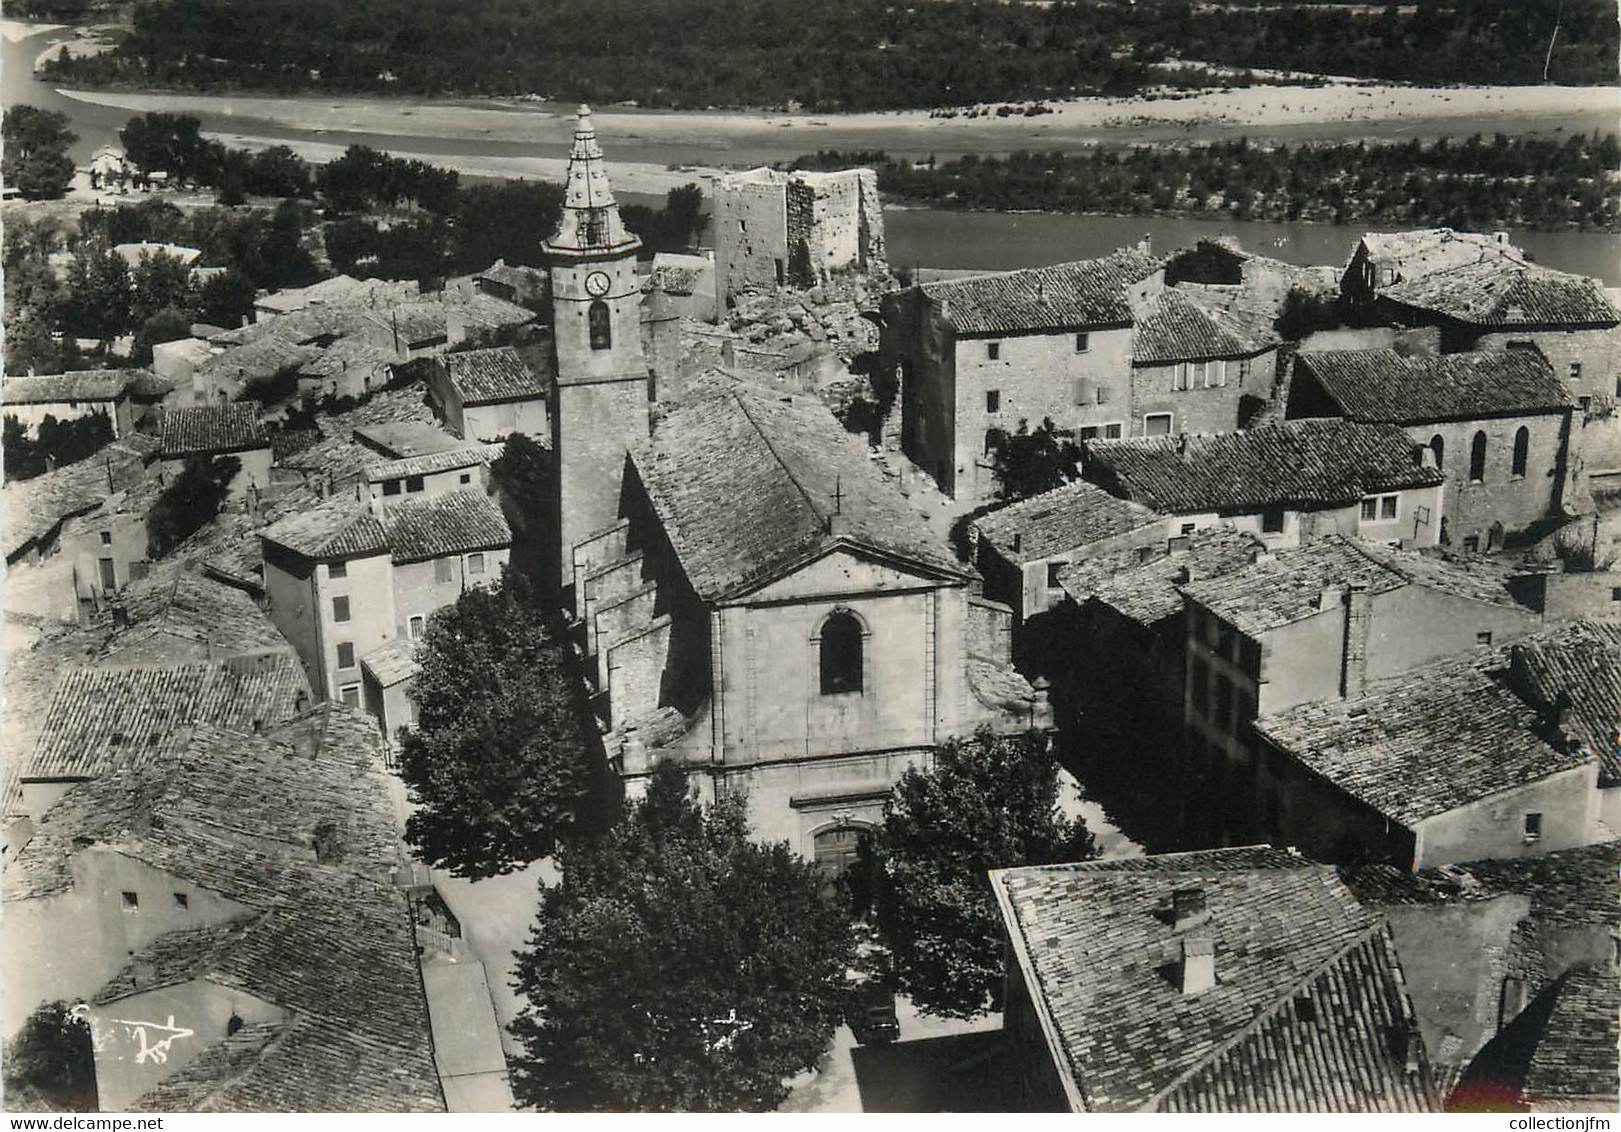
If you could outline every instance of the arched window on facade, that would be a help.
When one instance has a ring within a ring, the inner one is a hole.
[[[1444,452],[1445,446],[1443,437],[1439,434],[1435,434],[1429,443],[1437,470],[1444,469]]]
[[[1522,477],[1526,474],[1528,462],[1529,432],[1528,427],[1522,426],[1517,430],[1514,440],[1512,462],[1512,474],[1517,477]]]
[[[823,695],[859,692],[863,691],[863,636],[861,624],[853,614],[845,611],[837,611],[829,616],[822,626],[819,651],[820,689]]]
[[[611,348],[611,317],[607,305],[600,299],[590,305],[588,312],[588,323],[591,350],[605,350]]]
[[[1487,439],[1484,431],[1477,431],[1472,441],[1471,448],[1469,470],[1469,480],[1474,481],[1483,481],[1486,462]]]

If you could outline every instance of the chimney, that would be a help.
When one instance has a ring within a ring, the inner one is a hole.
[[[1497,245],[1506,247],[1510,245],[1510,234],[1506,231],[1493,231],[1492,236],[1494,241]]]
[[[1180,990],[1185,994],[1197,994],[1213,988],[1216,984],[1213,940],[1207,936],[1184,938],[1181,942]]]
[[[309,707],[309,694],[303,690],[299,690],[295,697],[295,714],[303,714]]]
[[[114,628],[118,630],[128,629],[130,625],[129,613],[127,608],[122,601],[115,601],[108,606]]]
[[[1371,624],[1371,596],[1365,583],[1353,583],[1348,586],[1345,601],[1345,621],[1342,663],[1342,696],[1358,695],[1364,688],[1367,680],[1367,655]]]
[[[628,727],[624,729],[620,756],[622,772],[634,772],[646,769],[647,761],[647,749],[636,727]]]
[[[1204,889],[1196,887],[1173,890],[1172,896],[1172,928],[1178,932],[1209,922],[1210,914]]]
[[[1423,1058],[1423,1047],[1422,1036],[1416,1021],[1409,1019],[1399,1034],[1399,1046],[1405,1072],[1410,1075],[1416,1075],[1421,1071]]]
[[[1015,532],[1013,536],[1011,549],[1016,553],[1022,552],[1022,532]]]
[[[1179,455],[1186,455],[1188,447],[1188,434],[1184,432],[1178,434],[1176,441],[1176,448]]]
[[[837,538],[846,536],[849,532],[848,517],[841,513],[835,513],[828,516],[827,521],[827,532],[832,537]]]
[[[1191,580],[1191,570],[1186,564],[1178,566],[1173,579],[1173,584],[1178,585],[1183,585],[1188,584]]]
[[[1152,255],[1152,232],[1144,234],[1136,244],[1136,250],[1143,255]]]

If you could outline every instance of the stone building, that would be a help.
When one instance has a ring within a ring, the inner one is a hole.
[[[1394,350],[1353,350],[1300,354],[1290,388],[1286,414],[1291,419],[1331,417],[1402,427],[1416,444],[1426,446],[1447,484],[1440,541],[1472,550],[1500,550],[1506,540],[1559,513],[1567,479],[1572,423],[1571,396],[1543,358],[1529,351],[1478,352],[1435,356],[1406,356]]]
[[[955,500],[980,501],[993,498],[992,456],[1001,439],[1025,421],[1033,429],[1045,419],[1081,438],[1140,435],[1133,412],[1132,359],[1134,312],[1163,288],[1163,265],[1144,250],[1131,249],[1093,260],[920,285],[882,297],[881,370],[898,375],[903,452]]]
[[[497,441],[515,432],[543,438],[550,435],[546,409],[547,381],[530,367],[515,348],[507,346],[445,354],[434,361],[428,383],[436,413],[452,433],[469,441]]]
[[[1184,534],[1215,524],[1251,532],[1272,547],[1298,546],[1335,533],[1419,546],[1436,544],[1443,497],[1443,479],[1425,450],[1394,425],[1334,420],[1295,420],[1227,434],[1088,441],[1083,445],[1082,476],[1111,493],[1171,517],[1171,533]]]
[[[433,612],[455,602],[467,588],[495,584],[510,555],[511,531],[500,509],[481,487],[469,487],[430,496],[426,492],[364,501],[348,495],[334,496],[310,509],[285,516],[258,533],[263,555],[264,586],[272,620],[295,648],[318,699],[363,704],[362,662],[397,639],[418,640]],[[391,734],[398,722],[384,720]]]
[[[1342,294],[1367,317],[1399,326],[1438,326],[1443,352],[1520,350],[1538,352],[1584,410],[1593,401],[1621,398],[1621,314],[1596,280],[1538,266],[1508,241],[1508,233],[1476,234],[1441,228],[1388,234],[1366,234],[1359,243],[1342,279]]]
[[[127,436],[134,429],[134,416],[127,388],[129,375],[127,371],[97,370],[34,377],[8,376],[0,386],[0,400],[5,415],[17,418],[28,434],[37,434],[38,425],[48,416],[60,423],[99,414],[105,417],[115,440]]]
[[[1383,919],[1358,903],[1330,866],[1316,865],[1293,852],[1257,847],[996,870],[991,877],[1008,946],[1004,1025],[1022,1111],[1097,1112],[1427,1112],[1441,1107],[1400,960]]]
[[[1560,731],[1554,718],[1517,696],[1503,680],[1509,649],[1496,649],[1489,654],[1452,656],[1400,675],[1373,682],[1344,701],[1307,703],[1256,720],[1258,766],[1249,772],[1262,831],[1322,859],[1344,862],[1382,861],[1414,869],[1480,859],[1506,859],[1586,846],[1598,839],[1599,763],[1592,753]]]
[[[562,580],[608,756],[634,792],[661,758],[685,763],[705,798],[746,790],[754,832],[840,869],[901,772],[926,760],[934,745],[986,723],[1012,733],[1049,723],[1046,700],[1009,667],[1011,609],[971,594],[973,576],[874,467],[863,442],[845,431],[818,398],[801,401],[726,373],[699,374],[654,426],[649,409],[650,370],[637,332],[640,292],[633,265],[639,239],[625,229],[610,188],[587,108],[580,111],[560,228],[546,246],[552,262],[558,393],[553,423]]]
[[[1255,795],[1261,761],[1249,724],[1259,716],[1274,716],[1297,705],[1354,698],[1374,682],[1443,657],[1513,640],[1537,629],[1541,618],[1513,599],[1507,571],[1488,560],[1459,561],[1336,536],[1264,557],[1220,575],[1185,585],[1187,667],[1185,708],[1186,762],[1181,779],[1202,804],[1190,817],[1208,843],[1246,843],[1270,823],[1271,802]]]
[[[783,171],[763,167],[722,177],[715,187],[712,222],[719,302],[724,303],[745,291],[787,286],[807,288],[826,280],[831,273],[852,269],[867,270],[885,258],[883,220],[876,173],[870,169],[851,169],[833,172]]]
[[[1203,288],[1167,287],[1151,297],[1137,313],[1131,348],[1131,399],[1129,436],[1227,432],[1244,425],[1247,414],[1271,398],[1281,341],[1268,314],[1254,302],[1240,302]]]
[[[256,404],[248,403],[212,405],[171,410],[164,418],[158,455],[166,478],[171,479],[183,471],[188,461],[200,458],[232,457],[240,462],[240,468],[228,485],[229,496],[238,497],[253,489],[263,493],[271,487],[272,450],[269,435],[259,419]]]

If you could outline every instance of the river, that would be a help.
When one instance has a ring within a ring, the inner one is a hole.
[[[1297,264],[1344,264],[1364,228],[1337,225],[1028,213],[970,213],[924,208],[894,208],[885,211],[891,261],[896,265],[995,270],[1053,263],[1102,254],[1149,234],[1157,250],[1165,251],[1220,234],[1235,235],[1246,249]],[[196,112],[205,130],[292,142],[355,143],[417,155],[565,157],[568,137],[562,114],[536,115],[523,120],[544,127],[544,137],[523,139],[477,134],[454,136],[406,125],[384,132],[298,128],[273,119],[202,110]],[[740,167],[783,160],[816,148],[871,148],[872,132],[841,133],[836,121],[813,142],[797,140],[762,117],[756,129],[733,131],[723,139],[694,138],[690,128],[665,138],[650,130],[613,145],[615,160],[670,166],[721,165]],[[0,97],[6,105],[26,103],[66,114],[79,138],[71,152],[82,164],[99,145],[114,143],[132,111],[66,97],[34,77],[32,65],[41,52],[72,35],[71,29],[0,43]],[[1621,234],[1515,231],[1514,241],[1543,264],[1621,285]],[[1548,134],[1568,129],[1594,128],[1595,123],[1566,119],[1558,126],[1535,116],[1507,121],[1446,122],[1409,121],[1385,128],[1388,139],[1495,131]],[[919,157],[951,154],[917,131],[907,132],[897,122],[895,131],[875,139],[890,153]],[[1270,131],[1275,135],[1320,138],[1369,135],[1369,124],[1327,124]],[[1168,128],[1171,135],[1193,141],[1259,131],[1206,123],[1192,136],[1185,127]],[[1154,141],[1152,128],[1098,132],[1099,140]],[[974,152],[994,152],[994,135],[975,135]],[[326,101],[313,96],[303,100],[313,105]]]

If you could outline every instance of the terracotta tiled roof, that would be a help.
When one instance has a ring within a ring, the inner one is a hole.
[[[1250,357],[1279,345],[1281,339],[1267,322],[1247,315],[1245,308],[1235,308],[1211,301],[1201,292],[1168,286],[1152,299],[1136,321],[1132,349],[1133,365],[1155,365],[1194,360]]]
[[[107,650],[119,649],[127,636],[159,633],[183,637],[203,643],[219,657],[291,646],[265,613],[244,591],[204,577],[188,569],[162,570],[128,586],[121,597],[131,625],[127,631],[114,633],[103,647]]]
[[[144,1110],[178,1107],[199,1111],[432,1110],[443,1108],[406,901],[388,879],[398,860],[380,737],[369,716],[342,705],[327,705],[258,737],[199,727],[181,755],[165,765],[126,766],[111,776],[74,788],[52,810],[5,874],[8,899],[46,895],[72,886],[74,859],[82,852],[111,851],[236,902],[244,912],[229,923],[161,935],[93,997],[100,1005],[192,979],[205,979],[271,1002],[288,1014],[280,1024],[240,1032],[187,1065],[136,1104]]]
[[[1015,563],[1034,561],[1149,526],[1164,518],[1147,507],[1119,498],[1086,481],[1077,481],[993,511],[975,520],[973,525],[1006,559]]]
[[[1536,707],[1551,708],[1564,697],[1570,706],[1565,726],[1571,737],[1600,758],[1602,780],[1607,784],[1621,784],[1621,623],[1572,622],[1510,646],[1511,667],[1518,691]]]
[[[1521,608],[1506,587],[1512,569],[1497,561],[1430,554],[1332,535],[1300,547],[1280,551],[1183,587],[1187,597],[1252,637],[1320,612],[1325,591],[1337,602],[1348,585],[1363,585],[1372,596],[1410,585],[1418,585],[1457,597],[1512,608]]]
[[[318,347],[296,343],[276,334],[263,334],[241,345],[232,346],[221,353],[212,356],[198,368],[198,374],[206,379],[226,379],[242,382],[269,377],[287,368],[300,366],[320,354]]]
[[[1417,462],[1414,443],[1399,427],[1335,419],[1285,421],[1229,434],[1084,441],[1085,477],[1114,493],[1167,514],[1252,511],[1271,506],[1320,507],[1348,505],[1371,493],[1442,484],[1442,474]]]
[[[1547,1021],[1531,1057],[1524,1088],[1526,1096],[1537,1101],[1586,1098],[1617,1098],[1618,1047],[1621,1043],[1621,977],[1613,970],[1586,968],[1568,972],[1547,992],[1553,999]]]
[[[477,274],[474,279],[486,279],[520,289],[533,285],[543,284],[547,274],[541,269],[519,265],[511,265],[498,261],[489,268]]]
[[[295,657],[285,654],[273,654],[250,661],[196,663],[164,668],[80,669],[64,673],[58,682],[25,778],[51,780],[97,777],[122,761],[161,759],[171,755],[193,725],[206,723],[245,733],[292,716],[301,693],[307,694],[305,677]]]
[[[1531,351],[1510,350],[1431,356],[1405,356],[1392,349],[1310,352],[1298,356],[1297,366],[1312,377],[1351,420],[1405,424],[1556,412],[1570,408],[1570,395],[1543,357]]]
[[[1059,573],[1061,585],[1079,604],[1094,599],[1146,627],[1183,612],[1182,585],[1220,575],[1249,565],[1266,547],[1256,536],[1229,528],[1215,527],[1193,532],[1188,538],[1187,549],[1173,553],[1166,544],[1153,551],[1127,550],[1074,564]]]
[[[466,297],[447,293],[447,304],[455,307],[464,324],[469,327],[490,330],[522,325],[535,321],[537,317],[534,312],[524,307],[482,292],[478,292]]]
[[[174,409],[164,416],[160,454],[166,459],[195,454],[227,453],[270,446],[268,434],[259,420],[256,405],[249,403]]]
[[[131,489],[147,475],[147,462],[154,454],[157,444],[148,437],[138,434],[110,444],[88,458],[25,481],[7,481],[0,490],[4,519],[0,526],[8,561],[32,542],[48,534],[66,518],[93,510],[115,491]]]
[[[417,643],[407,638],[395,637],[359,659],[361,664],[383,688],[391,687],[416,676],[420,669],[415,657]]]
[[[1087,1111],[1423,1111],[1434,1107],[1426,1065],[1410,1074],[1394,1040],[1414,1025],[1397,962],[1381,921],[1358,904],[1330,867],[1313,865],[1294,854],[1262,847],[994,871],[991,877],[1027,988],[1055,1036],[1054,1066]],[[1199,993],[1184,993],[1174,980],[1184,938],[1205,938],[1214,944],[1215,985]],[[1201,889],[1210,918],[1177,932],[1169,915],[1174,891]]]
[[[382,523],[366,504],[347,496],[334,496],[312,508],[287,515],[258,532],[261,539],[290,549],[308,558],[337,561],[386,553],[388,545]]]
[[[547,389],[539,376],[534,373],[511,346],[449,353],[442,358],[449,380],[467,406],[544,397]]]
[[[500,509],[483,491],[469,488],[418,500],[407,500],[387,508],[382,517],[386,541],[395,563],[423,561],[448,555],[508,547],[511,542],[511,531]]]
[[[962,579],[969,573],[874,467],[861,441],[844,431],[823,404],[787,404],[740,388],[669,415],[651,441],[632,453],[639,475],[686,575],[700,597],[715,601],[745,592],[838,544],[896,557],[941,578]],[[843,533],[829,534],[830,517],[837,514]]]
[[[115,401],[124,395],[126,385],[125,374],[130,371],[94,370],[43,376],[8,376],[0,386],[0,400],[7,404],[16,404]]]
[[[1592,763],[1593,756],[1575,746],[1566,747],[1545,732],[1543,714],[1525,703],[1506,686],[1506,649],[1448,658],[1370,685],[1363,693],[1344,700],[1303,704],[1254,721],[1253,728],[1271,744],[1341,790],[1406,828],[1475,801]]]
[[[1531,918],[1541,924],[1564,925],[1621,925],[1621,840],[1516,859],[1478,861],[1422,870],[1417,873],[1392,865],[1370,865],[1342,868],[1342,875],[1363,903],[1409,905],[1492,899],[1505,894],[1527,895],[1531,901]]]
[[[1131,250],[1122,250],[1101,258],[924,285],[920,288],[930,299],[947,305],[946,318],[960,335],[985,335],[1094,327],[1121,327],[1131,325],[1133,316],[1125,288],[1150,276],[1164,265],[1160,259]]]
[[[504,444],[478,445],[370,464],[363,470],[366,479],[369,483],[490,465],[504,453]]]

